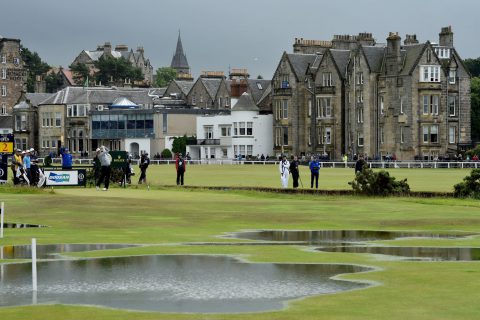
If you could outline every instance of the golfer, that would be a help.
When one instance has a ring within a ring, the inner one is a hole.
[[[102,147],[96,149],[97,156],[100,162],[101,166],[100,176],[98,180],[96,185],[96,189],[99,190],[101,183],[104,183],[104,186],[103,191],[107,191],[109,187],[110,177],[110,167],[112,159],[110,154],[109,153],[109,149],[104,146],[100,146]]]
[[[288,188],[288,183],[290,171],[290,163],[287,159],[285,155],[283,155],[279,165],[279,169],[280,173],[282,188]]]

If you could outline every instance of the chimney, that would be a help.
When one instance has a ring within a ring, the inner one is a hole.
[[[404,45],[410,45],[417,44],[420,42],[417,39],[416,34],[411,35],[407,34],[406,37],[406,39],[404,41]]]
[[[398,34],[398,32],[390,32],[387,38],[387,42],[386,65],[387,69],[386,71],[388,75],[396,74],[399,72],[401,64],[401,38]]]
[[[142,54],[144,53],[144,49],[143,46],[138,46],[137,48],[137,52],[138,52]]]
[[[105,42],[103,49],[104,53],[111,54],[112,48],[111,43],[109,42]]]
[[[440,33],[439,34],[439,45],[451,48],[453,48],[453,34],[451,26],[447,26],[449,27],[444,27],[442,28]]]
[[[128,46],[123,44],[118,44],[120,45],[116,45],[115,50],[115,51],[124,52],[128,51]]]

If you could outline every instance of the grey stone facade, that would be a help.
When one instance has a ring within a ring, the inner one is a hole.
[[[398,33],[390,33],[385,44],[376,44],[371,34],[365,33],[354,36],[335,36],[331,42],[296,39],[294,47],[295,54],[284,54],[275,73],[273,81],[274,132],[276,153],[291,152],[296,154],[327,153],[330,158],[338,159],[343,155],[365,154],[370,157],[394,156],[398,159],[432,159],[457,152],[471,143],[470,102],[470,77],[453,45],[453,32],[449,26],[441,30],[438,45],[428,42],[420,43],[414,35],[407,35],[403,46]],[[276,112],[284,100],[288,100],[288,115]],[[288,144],[279,141],[277,135],[282,131],[285,136],[288,129]],[[291,60],[305,60],[295,72]],[[313,116],[317,121],[311,122]],[[308,76],[302,79],[302,74]]]

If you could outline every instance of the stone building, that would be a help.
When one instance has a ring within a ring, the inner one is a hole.
[[[0,84],[0,117],[7,117],[12,115],[13,108],[18,102],[24,87],[26,80],[26,72],[24,69],[24,62],[22,61],[20,49],[20,40],[16,39],[2,38],[0,35],[0,67],[1,71]],[[2,126],[8,126],[8,122],[13,130],[13,122],[11,117],[9,121],[1,121],[5,122]]]
[[[459,55],[453,46],[453,33],[451,27],[441,29],[438,45],[430,42],[419,43],[415,35],[407,35],[403,45],[399,33],[390,33],[385,44],[377,44],[369,32],[355,36],[335,36],[332,41],[295,40],[294,51],[307,53],[284,54],[275,73],[273,81],[274,132],[276,152],[309,153],[326,153],[329,158],[339,159],[342,154],[366,154],[369,158],[391,156],[400,159],[432,159],[455,153],[471,144],[470,97],[470,77]],[[311,122],[313,116],[317,121]],[[294,72],[296,64],[298,72]]]
[[[190,81],[173,80],[168,85],[164,94],[164,97],[170,97],[175,99],[186,100],[187,96],[194,84],[194,82]]]
[[[129,49],[127,45],[117,45],[113,50],[110,42],[107,42],[103,45],[99,45],[96,50],[84,50],[76,57],[72,63],[73,64],[81,63],[87,65],[91,70],[94,69],[94,63],[103,56],[108,56],[116,58],[123,58],[130,62],[135,67],[139,68],[142,72],[144,79],[141,83],[135,83],[135,85],[142,86],[151,86],[153,83],[153,68],[149,60],[145,56],[143,47],[137,47],[136,51]]]
[[[224,73],[220,71],[203,71],[201,76],[197,80],[192,87],[187,96],[186,104],[192,107],[199,108],[203,108],[214,109],[219,108],[217,96],[218,91],[221,90],[224,92],[228,90],[226,82]],[[223,102],[225,108],[225,99]]]

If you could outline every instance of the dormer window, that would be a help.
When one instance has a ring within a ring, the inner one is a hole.
[[[420,82],[440,82],[440,66],[432,65],[434,66],[420,66]]]
[[[450,57],[450,49],[448,48],[437,47],[436,49],[435,47],[435,51],[437,55],[440,59],[449,59]]]

